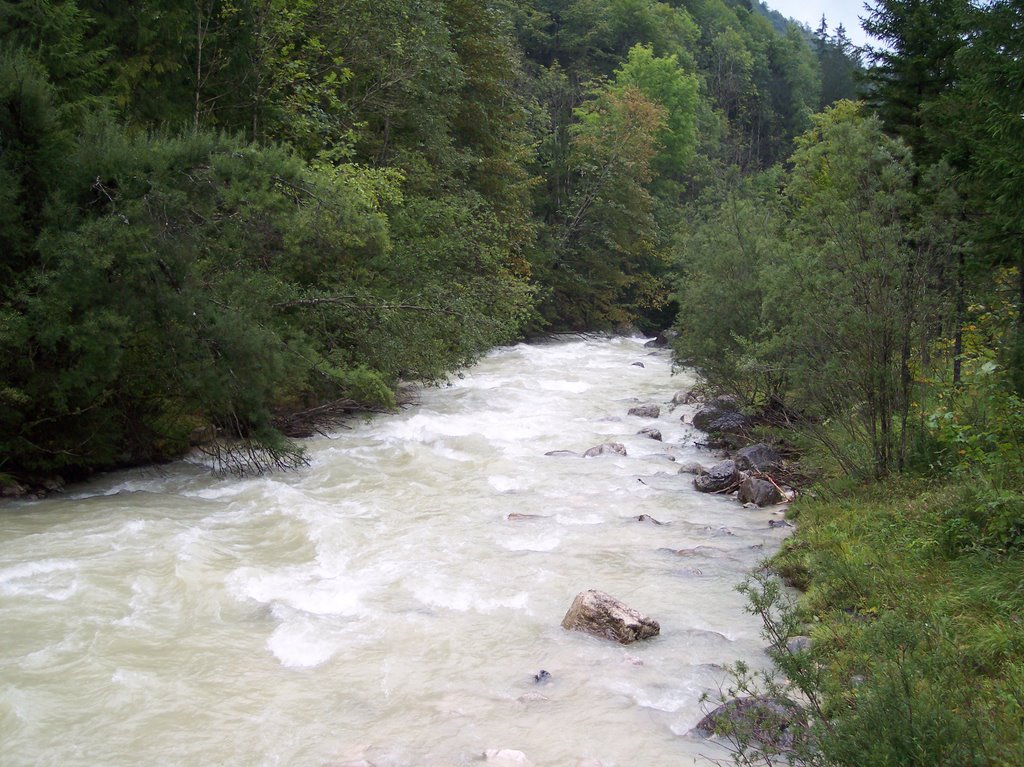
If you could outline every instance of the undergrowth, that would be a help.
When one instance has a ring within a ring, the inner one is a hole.
[[[950,549],[945,539],[949,519],[960,503],[962,487],[919,480],[896,479],[856,490],[839,501],[834,496],[799,503],[799,531],[773,560],[773,569],[807,590],[794,608],[772,600],[771,607],[814,639],[808,663],[795,666],[784,657],[776,664],[802,692],[822,701],[816,740],[821,764],[847,765],[1024,765],[1024,555],[1020,550]],[[746,585],[753,605],[767,593],[765,585]]]

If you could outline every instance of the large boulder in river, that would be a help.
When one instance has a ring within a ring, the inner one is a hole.
[[[588,590],[577,595],[562,621],[561,626],[568,630],[573,630],[625,644],[656,636],[660,633],[660,624],[604,592],[596,590]]]
[[[806,736],[808,727],[807,716],[803,709],[793,701],[782,697],[754,696],[728,700],[703,718],[694,729],[700,734],[725,736],[745,744],[758,745],[777,751],[791,750],[798,741]]]
[[[783,495],[773,482],[748,476],[741,484],[739,491],[739,502],[744,503],[752,503],[759,507],[781,503],[784,499]]]
[[[593,457],[611,454],[625,456],[627,455],[625,446],[620,443],[608,442],[588,449],[583,455],[583,457]]]
[[[660,407],[655,404],[646,404],[630,408],[627,414],[631,416],[656,419],[660,417]]]
[[[694,486],[699,492],[713,493],[725,491],[740,482],[740,476],[735,462],[731,460],[725,460],[708,469],[706,474],[697,476],[694,480]]]
[[[781,464],[781,457],[776,449],[763,443],[759,443],[742,448],[737,451],[734,456],[737,466],[742,471],[754,470],[763,472],[777,469]]]

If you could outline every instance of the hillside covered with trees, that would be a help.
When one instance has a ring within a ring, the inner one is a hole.
[[[497,344],[542,331],[665,327],[673,321],[674,261],[687,208],[723,179],[761,172],[783,160],[821,101],[834,46],[735,1],[662,2],[648,0],[311,2],[168,0],[130,5],[81,0],[32,0],[0,3],[0,213],[3,260],[0,344],[5,361],[0,396],[0,473],[39,481],[56,472],[75,479],[98,468],[171,458],[213,434],[244,441],[216,456],[226,469],[295,464],[302,456],[286,438],[348,408],[389,407],[400,381],[434,381]]]

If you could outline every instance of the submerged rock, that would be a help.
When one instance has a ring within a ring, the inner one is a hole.
[[[701,463],[691,462],[680,467],[678,473],[683,474],[691,474],[699,476],[707,474],[707,470]]]
[[[568,450],[555,450],[553,451],[549,451],[545,453],[545,456],[556,457],[578,457],[581,455],[576,452]]]
[[[643,404],[645,405],[636,406],[629,409],[627,415],[655,419],[659,418],[661,411],[659,406],[655,404]]]
[[[588,449],[583,455],[583,457],[593,457],[610,454],[626,456],[627,452],[625,446],[620,443],[609,442]]]
[[[550,698],[538,692],[529,692],[517,697],[517,702],[525,704],[544,702],[550,702]]]
[[[694,486],[698,491],[708,493],[723,492],[739,482],[740,476],[734,460],[727,460],[719,463],[709,469],[706,474],[698,476],[694,479]]]
[[[667,524],[656,519],[649,515],[645,514],[641,514],[635,519],[639,522],[648,522],[658,526],[663,526]]]
[[[651,439],[658,441],[663,441],[663,437],[662,433],[659,429],[652,427],[645,427],[638,432],[638,435],[642,436],[646,436]]]
[[[568,630],[574,630],[626,644],[656,636],[660,633],[660,626],[658,622],[644,615],[604,592],[596,590],[588,590],[577,595],[561,623],[562,627]]]

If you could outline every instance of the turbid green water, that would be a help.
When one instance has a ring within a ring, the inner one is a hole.
[[[538,767],[602,763],[607,766],[708,764],[728,754],[687,734],[701,716],[700,695],[729,682],[721,666],[742,659],[755,666],[765,664],[758,626],[733,588],[783,537],[767,525],[774,512],[742,510],[732,499],[698,494],[670,460],[711,460],[692,446],[694,434],[665,404],[688,379],[672,375],[667,355],[650,355],[638,339],[584,339],[498,350],[448,387],[423,391],[420,405],[308,442],[312,466],[300,472],[247,479],[218,479],[185,463],[158,470],[119,473],[51,499],[7,505],[0,514],[0,752],[2,767],[269,766],[372,764],[378,767],[436,767],[479,763],[484,749],[519,749]],[[558,625],[576,592],[601,588],[660,621],[661,637],[627,647],[565,631]],[[545,451],[585,449],[611,439],[627,445],[628,457],[547,458]],[[638,402],[658,402],[664,411],[656,422],[625,415]],[[663,431],[665,444],[635,435],[652,423]],[[542,668],[552,673],[550,684],[536,685],[532,676]],[[682,557],[672,551],[699,546],[698,554]],[[645,513],[668,525],[636,522]],[[540,517],[508,520],[512,512]]]

